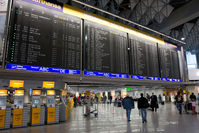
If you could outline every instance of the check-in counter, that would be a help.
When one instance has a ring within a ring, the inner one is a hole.
[[[23,127],[27,126],[28,122],[28,107],[24,107],[24,90],[15,90],[14,99],[14,106],[12,114],[13,114],[12,117],[12,127]]]
[[[31,125],[33,126],[40,125],[44,125],[45,123],[45,108],[42,104],[41,106],[41,90],[33,90],[32,99],[31,114]]]
[[[10,128],[11,118],[11,107],[7,105],[6,106],[7,96],[7,90],[0,90],[0,129],[6,129]]]
[[[52,124],[59,123],[59,105],[55,104],[55,90],[47,90],[47,94],[46,99],[47,103],[46,116],[46,124]]]

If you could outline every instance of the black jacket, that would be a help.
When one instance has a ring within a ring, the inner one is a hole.
[[[148,100],[144,97],[142,97],[138,99],[138,109],[144,108],[148,108],[149,107]]]
[[[193,93],[191,96],[190,94],[190,98],[192,101],[196,101],[196,97]]]

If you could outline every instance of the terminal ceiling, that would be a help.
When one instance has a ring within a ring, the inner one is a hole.
[[[199,0],[77,0],[79,1],[104,10],[142,25],[158,31],[177,39],[185,42],[184,47],[186,50],[191,51],[198,49],[199,43],[199,7],[198,9],[199,4]],[[74,2],[76,0],[57,0],[85,10],[105,17],[131,26],[144,31],[149,32],[142,28],[119,19],[96,10]],[[162,37],[167,41],[175,44],[182,45],[167,38]],[[157,34],[150,32],[152,34],[158,35]],[[157,35],[161,37],[163,36]]]

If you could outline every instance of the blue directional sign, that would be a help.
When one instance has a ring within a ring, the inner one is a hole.
[[[28,71],[32,71],[47,72],[56,73],[71,74],[80,75],[80,70],[63,69],[59,68],[43,67],[36,66],[20,65],[12,64],[7,64],[6,67],[6,69],[22,70]]]
[[[125,74],[118,74],[110,73],[98,72],[88,71],[84,71],[84,75],[95,76],[109,77],[123,78],[129,78],[129,75]]]

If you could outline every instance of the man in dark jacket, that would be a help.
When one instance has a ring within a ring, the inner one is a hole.
[[[134,109],[134,102],[131,96],[130,98],[128,94],[122,101],[123,108],[127,110],[126,111],[127,120],[130,121],[130,117],[131,109]]]
[[[147,115],[146,108],[148,108],[149,104],[148,105],[148,101],[144,96],[143,98],[143,93],[141,93],[141,96],[138,100],[138,109],[140,110],[142,118],[142,123],[147,122],[146,117],[147,119]]]
[[[156,113],[158,106],[157,97],[158,96],[154,95],[154,93],[152,93],[151,100],[151,107],[153,112],[155,107],[155,111]]]

